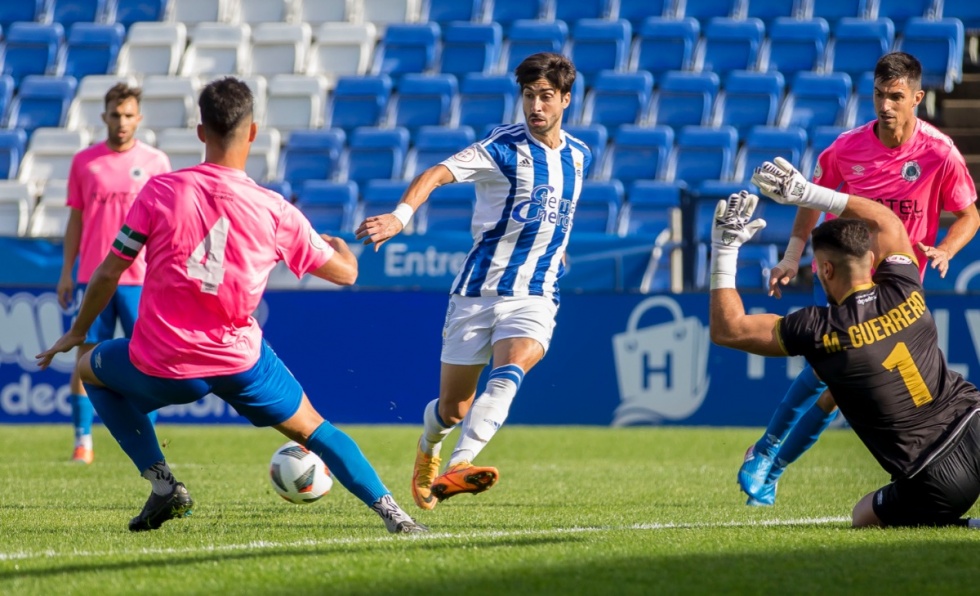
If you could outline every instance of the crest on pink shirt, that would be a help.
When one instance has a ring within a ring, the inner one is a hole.
[[[909,182],[914,182],[919,178],[922,172],[920,165],[916,161],[912,160],[903,164],[901,172],[904,179]]]

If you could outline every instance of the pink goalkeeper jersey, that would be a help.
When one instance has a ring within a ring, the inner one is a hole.
[[[259,357],[263,333],[252,315],[260,303],[271,270],[281,260],[298,276],[319,268],[335,251],[322,240],[299,210],[274,192],[260,187],[242,171],[208,163],[154,177],[138,196],[111,250],[124,259],[134,259],[144,247],[148,270],[130,348],[131,361],[142,373],[165,378],[195,378],[232,374],[249,369]]]
[[[919,263],[920,275],[924,276],[929,261],[916,245],[921,242],[928,246],[935,246],[942,211],[960,211],[975,203],[977,198],[976,190],[964,160],[950,138],[922,120],[917,120],[916,128],[911,138],[896,148],[888,148],[877,138],[874,121],[841,134],[819,157],[813,178],[815,183],[847,193],[874,199],[890,207],[904,223]]]
[[[79,249],[78,283],[87,283],[96,267],[103,261],[116,237],[129,209],[138,194],[150,177],[171,170],[169,159],[165,153],[137,140],[134,146],[123,152],[114,151],[102,142],[82,150],[75,155],[70,168],[67,193],[67,205],[80,211],[82,216],[82,230]],[[144,259],[140,256],[119,280],[120,285],[143,285],[146,266]]]

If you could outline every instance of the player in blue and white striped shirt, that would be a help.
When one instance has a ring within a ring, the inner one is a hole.
[[[471,463],[505,420],[525,373],[544,357],[551,339],[559,298],[558,281],[564,272],[563,260],[581,187],[591,165],[591,152],[585,144],[561,130],[562,114],[569,104],[576,70],[566,57],[551,52],[528,56],[514,71],[521,90],[525,123],[498,127],[487,137],[422,173],[413,181],[393,213],[368,218],[356,229],[357,238],[379,246],[403,230],[414,213],[436,187],[453,182],[477,183],[476,203],[471,224],[474,244],[453,284],[443,335],[442,363],[439,396],[424,408],[424,431],[419,442],[412,484],[413,498],[422,509],[433,509],[438,502],[460,493],[479,493],[491,487],[500,475],[494,467],[477,467]],[[441,442],[461,420],[461,434],[445,473],[439,477]],[[494,366],[485,389],[475,402],[478,379],[493,355]]]

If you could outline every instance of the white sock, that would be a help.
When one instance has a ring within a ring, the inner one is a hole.
[[[523,379],[524,371],[514,363],[494,368],[491,372],[484,393],[477,398],[462,422],[460,437],[450,460],[449,466],[465,461],[472,462],[506,420],[510,407]]]
[[[142,476],[151,482],[153,493],[159,495],[169,495],[173,490],[173,486],[177,483],[166,462],[161,460],[151,466],[141,474]]]
[[[438,414],[438,408],[439,400],[435,399],[428,403],[424,410],[424,428],[422,436],[420,440],[420,447],[423,452],[431,456],[438,456],[441,450],[441,446],[443,441],[452,431],[455,425],[446,426],[444,422]]]
[[[88,449],[92,449],[93,443],[92,437],[91,433],[86,435],[81,435],[76,437],[75,445],[76,447],[80,446]]]

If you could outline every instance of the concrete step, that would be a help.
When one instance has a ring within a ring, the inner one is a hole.
[[[962,154],[967,155],[980,155],[980,122],[975,122],[973,127],[961,127],[957,128],[945,127],[941,130],[946,134],[950,136]]]
[[[980,181],[980,154],[969,154],[964,156],[965,161],[971,176],[975,182]]]
[[[980,99],[943,99],[941,105],[941,120],[945,128],[965,128],[980,127],[980,118],[977,117],[980,112]]]
[[[956,84],[954,88],[951,92],[947,93],[940,91],[937,92],[937,100],[942,101],[945,99],[980,99],[980,73],[965,73],[962,77],[962,81]]]

